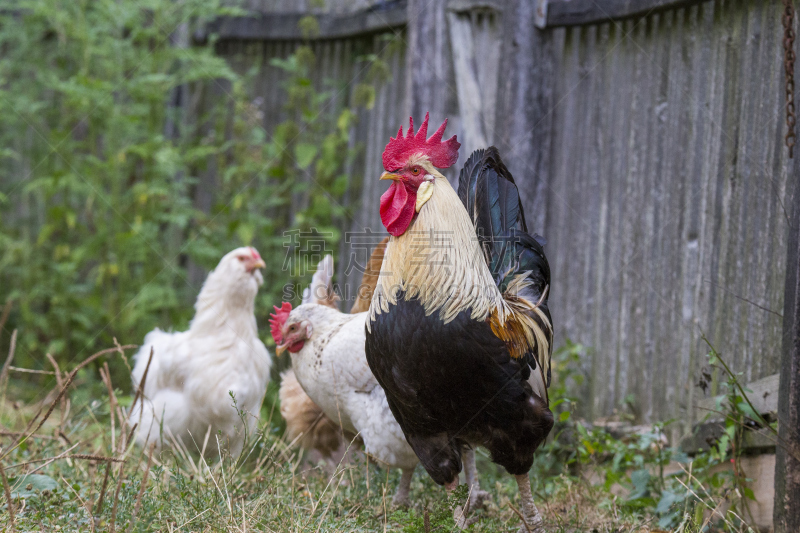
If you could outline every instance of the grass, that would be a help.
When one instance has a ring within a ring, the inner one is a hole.
[[[313,464],[285,441],[276,407],[277,384],[270,384],[258,432],[250,438],[239,460],[226,456],[209,462],[182,449],[144,450],[130,443],[131,428],[124,405],[132,402],[111,384],[106,365],[101,370],[102,384],[84,363],[70,373],[57,372],[57,385],[41,402],[19,400],[32,392],[22,388],[23,382],[11,381],[7,391],[0,374],[1,476],[5,478],[0,518],[7,531],[218,532],[264,531],[269,532],[396,531],[410,532],[456,531],[451,509],[467,500],[466,486],[449,498],[418,466],[411,490],[412,508],[393,509],[390,501],[399,480],[399,471],[387,470],[354,453],[352,459],[339,465]],[[538,454],[531,477],[535,496],[549,532],[635,532],[658,531],[658,516],[652,507],[636,506],[601,483],[593,484],[588,478],[558,467],[558,462],[568,462],[563,449],[552,444]],[[478,452],[481,486],[493,497],[485,509],[475,511],[480,518],[469,530],[478,532],[519,530],[517,489],[513,480]],[[690,508],[677,531],[698,532],[705,518]],[[123,350],[118,347],[103,354],[110,357]],[[723,526],[720,530],[741,531]]]

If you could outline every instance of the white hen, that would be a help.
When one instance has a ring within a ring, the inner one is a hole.
[[[277,353],[287,350],[291,353],[293,370],[298,381],[311,399],[328,417],[350,433],[358,434],[363,441],[366,453],[383,464],[403,469],[401,481],[394,498],[394,504],[407,505],[411,478],[418,459],[406,440],[390,410],[383,390],[369,369],[364,350],[366,313],[344,314],[329,306],[306,302],[324,301],[329,295],[328,288],[333,269],[332,256],[326,256],[319,266],[311,286],[304,294],[304,304],[293,310],[290,303],[283,303],[270,322]]]
[[[130,420],[138,425],[136,441],[141,445],[173,443],[175,439],[188,449],[202,451],[208,434],[206,451],[218,454],[217,431],[222,433],[221,445],[225,440],[234,457],[241,453],[246,433],[254,430],[269,379],[271,359],[267,349],[258,337],[253,301],[263,280],[259,269],[266,266],[257,251],[250,247],[243,247],[226,254],[206,279],[195,305],[196,314],[186,332],[167,333],[157,328],[145,336],[144,344],[135,357],[135,366],[132,372],[134,389],[138,388],[146,369],[151,349],[153,354],[144,385],[144,400],[133,406]],[[231,393],[235,396],[236,407],[245,414],[242,418],[234,405]]]

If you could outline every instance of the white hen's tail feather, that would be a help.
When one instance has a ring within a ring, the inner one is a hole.
[[[334,272],[333,259],[331,255],[326,255],[322,261],[317,265],[317,270],[313,276],[310,285],[303,292],[302,304],[315,303],[335,308],[338,299],[333,290],[332,280]]]

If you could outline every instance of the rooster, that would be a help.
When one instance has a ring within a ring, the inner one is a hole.
[[[402,130],[387,145],[382,158],[385,171],[379,179],[392,181],[380,204],[381,219],[391,236],[366,322],[366,356],[370,368],[385,392],[387,401],[406,438],[431,478],[451,491],[457,483],[463,450],[477,446],[488,448],[492,460],[514,475],[521,495],[522,531],[543,532],[542,518],[534,502],[528,475],[536,448],[545,440],[553,425],[548,396],[553,328],[547,302],[550,275],[541,237],[529,235],[516,185],[494,147],[474,152],[460,173],[457,193],[440,171],[456,163],[460,146],[455,136],[442,142],[447,120],[427,139],[428,115],[416,135],[412,119],[406,136]]]
[[[254,430],[269,379],[271,364],[270,355],[258,336],[254,307],[255,296],[263,280],[260,270],[265,264],[258,252],[252,247],[242,247],[227,253],[208,276],[195,303],[196,313],[187,331],[172,333],[156,329],[145,336],[144,344],[136,356],[132,375],[134,390],[143,383],[143,399],[132,407],[130,420],[138,425],[136,441],[141,445],[172,443],[193,450],[218,453],[217,432],[221,432],[232,455],[237,456],[241,453],[246,433]]]

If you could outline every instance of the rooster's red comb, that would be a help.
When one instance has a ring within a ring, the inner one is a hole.
[[[444,169],[450,167],[457,161],[460,144],[455,136],[445,141],[441,141],[447,124],[447,118],[431,137],[426,139],[429,117],[427,112],[425,119],[415,136],[412,116],[409,120],[410,124],[407,134],[403,137],[403,129],[401,125],[396,138],[391,138],[384,151],[382,157],[384,169],[389,172],[401,168],[406,164],[408,157],[416,153],[421,153],[428,156],[431,162],[435,167]]]
[[[271,333],[276,344],[281,344],[283,340],[281,330],[292,310],[292,305],[288,302],[283,302],[281,308],[274,306],[276,313],[270,315],[271,319],[269,320]]]

